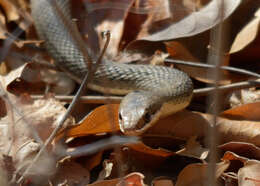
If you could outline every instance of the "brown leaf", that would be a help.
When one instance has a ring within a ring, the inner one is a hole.
[[[0,128],[1,138],[0,153],[7,153],[7,150],[10,149],[9,153],[11,157],[12,156],[17,167],[26,166],[27,163],[31,161],[40,148],[40,142],[41,140],[45,141],[56,126],[66,110],[63,105],[59,102],[52,98],[33,101],[27,98],[20,98],[12,97],[11,101],[12,105],[8,111],[8,115],[0,120]],[[53,173],[55,163],[53,161],[52,157],[46,154],[46,156],[42,156],[41,160],[34,166],[32,171],[30,174],[42,175],[44,173],[48,175]],[[65,123],[64,127],[74,122],[72,118],[68,118]]]
[[[162,149],[154,149],[142,143],[136,143],[138,144],[134,144],[126,145],[132,150],[137,152],[143,154],[143,156],[147,157],[148,156],[156,156],[166,158],[175,154],[175,153]]]
[[[190,186],[188,185],[198,186],[205,185],[205,184],[208,179],[207,180],[208,172],[208,165],[206,164],[202,164],[196,163],[198,164],[191,164],[185,167],[178,176],[177,183],[176,181],[176,186]],[[216,178],[220,177],[223,172],[229,167],[229,161],[224,161],[222,162],[217,164],[216,167]]]
[[[66,180],[66,185],[85,185],[89,183],[90,179],[90,174],[89,170],[86,169],[80,165],[80,164],[73,161],[66,161],[64,162],[59,164],[59,166],[54,178],[51,181],[53,185],[63,185]]]
[[[68,137],[77,137],[90,135],[94,135],[102,133],[111,133],[119,131],[118,117],[118,113],[119,105],[117,104],[108,104],[110,105],[105,105],[98,107],[92,111],[89,115],[87,115],[85,119],[76,126],[74,126],[59,135],[62,136],[65,134]]]
[[[206,136],[206,132],[208,128],[211,124],[213,116],[209,114],[198,113],[198,112],[181,111],[173,115],[161,119],[151,128],[145,133],[143,135],[147,135],[168,136],[169,138],[173,137],[188,140],[192,136],[196,136],[199,138]],[[217,129],[220,136],[220,144],[225,142],[236,141],[246,142],[255,144],[256,146],[260,146],[260,121],[247,121],[231,120],[219,117],[217,120]]]
[[[191,36],[202,32],[211,28],[217,24],[221,19],[220,13],[221,11],[222,6],[220,6],[220,1],[216,0],[212,0],[208,5],[197,12],[194,12],[190,15],[180,21],[176,23],[169,22],[171,23],[164,25],[163,29],[157,32],[153,33],[144,37],[137,37],[137,39],[155,41],[174,40],[172,39],[183,37]],[[241,1],[239,0],[231,0],[227,1],[223,1],[224,4],[223,7],[225,7],[223,14],[224,14],[223,17],[226,18],[237,8]]]
[[[209,150],[205,148],[202,147],[199,143],[200,142],[197,142],[195,137],[191,137],[187,142],[187,143],[183,149],[177,152],[176,153],[176,154],[190,157],[194,157],[202,160],[206,159],[208,156]]]
[[[259,121],[260,119],[260,102],[254,102],[256,103],[251,103],[242,105],[225,111],[220,114],[221,117],[223,117],[235,120],[248,120]]]
[[[129,174],[123,178],[121,178],[110,180],[98,181],[92,184],[89,184],[89,186],[121,186],[145,186],[144,182],[143,181],[144,177],[145,176],[140,173],[134,172]]]
[[[18,17],[20,17],[17,9],[16,8],[10,1],[6,0],[0,0],[0,4],[1,6],[4,10],[7,16],[8,21],[14,21],[18,19],[20,18]]]
[[[260,184],[260,162],[256,160],[248,160],[248,161],[244,163],[244,167],[242,168],[238,171],[238,184],[242,186],[259,186]]]
[[[158,179],[160,178],[153,180],[152,185],[155,186],[174,186],[173,181],[170,179],[162,178]]]
[[[259,90],[249,89],[244,89],[242,90],[238,90],[232,93],[229,97],[230,106],[233,108],[239,106],[246,104],[258,102],[260,101],[260,92]]]
[[[14,79],[7,85],[7,90],[11,93],[18,95],[25,93],[32,94],[37,94],[44,93],[45,90],[48,85],[49,87],[49,92],[66,95],[70,94],[74,89],[75,87],[75,82],[68,77],[67,75],[62,72],[51,70],[35,63],[27,63],[15,70],[14,69],[12,73],[9,74],[15,73],[16,75],[17,76],[12,76],[10,77]],[[9,77],[8,80],[12,80]]]
[[[123,34],[123,29],[125,22],[124,22],[127,15],[128,10],[131,6],[134,1],[132,0],[124,0],[119,2],[116,0],[111,0],[108,2],[105,0],[100,1],[92,1],[87,3],[86,6],[87,10],[91,13],[88,16],[89,19],[92,19],[92,24],[95,25],[95,28],[99,42],[100,49],[101,47],[102,49],[106,41],[106,39],[102,38],[102,37],[101,33],[105,31],[110,31],[111,35],[111,37],[108,48],[106,50],[106,55],[111,58],[115,57],[118,54],[119,46],[120,41]],[[89,25],[89,22],[85,23]]]
[[[220,147],[217,147],[224,151],[230,151],[235,153],[239,155],[247,158],[260,160],[260,148],[254,145],[249,143],[239,142],[228,142],[230,143],[226,143],[218,146]]]
[[[169,41],[171,42],[165,42],[166,48],[168,52],[171,56],[172,57],[175,59],[186,61],[191,61],[195,63],[198,62],[199,64],[199,60],[195,57],[192,54],[181,42],[173,41]],[[186,65],[181,65],[177,64],[179,65],[175,65],[190,76],[202,82],[209,83],[214,83],[215,81],[215,77],[211,77],[209,73],[209,69],[205,68],[199,68],[193,67]],[[231,82],[231,80],[229,74],[225,72],[221,71],[220,78],[218,81],[219,84],[227,84]],[[228,56],[225,56],[225,59],[223,63],[227,63],[228,59]],[[196,42],[194,39],[192,42]]]
[[[230,54],[237,52],[243,49],[256,39],[257,36],[259,32],[260,16],[260,9],[258,9],[255,14],[255,17],[239,32],[236,37],[232,45],[230,50]]]

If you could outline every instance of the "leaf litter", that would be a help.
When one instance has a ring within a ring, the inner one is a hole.
[[[65,126],[59,133],[53,143],[48,146],[47,151],[34,166],[30,171],[22,185],[34,184],[43,185],[151,185],[207,185],[207,172],[209,165],[207,139],[207,129],[212,126],[213,115],[205,113],[206,97],[195,97],[188,109],[159,120],[156,124],[138,138],[132,139],[132,143],[138,139],[138,143],[130,144],[130,138],[125,138],[119,127],[118,120],[118,104],[110,104],[105,100],[103,106],[95,105],[95,109],[90,113],[81,113],[81,118],[74,115],[67,119]],[[33,27],[27,24],[31,21],[28,1],[14,0],[10,1],[1,0],[0,5],[2,9],[0,16],[0,38],[4,41],[1,47],[6,47],[5,42],[13,38],[13,34],[16,28],[20,29],[22,34],[15,38],[12,48],[3,48],[8,50],[2,58],[0,69],[1,70],[0,131],[1,135],[0,150],[1,155],[7,155],[10,159],[1,158],[0,165],[0,185],[6,185],[19,178],[23,171],[28,165],[52,131],[62,115],[66,112],[66,104],[55,98],[55,94],[72,95],[74,90],[75,84],[63,85],[71,80],[60,72],[33,63],[41,61],[53,62],[46,52],[42,50],[42,41],[37,40],[37,36]],[[72,9],[79,28],[85,40],[97,54],[104,44],[100,33],[110,29],[112,38],[104,57],[120,62],[154,61],[158,59],[158,54],[166,54],[158,61],[163,61],[165,57],[197,62],[206,61],[209,50],[214,50],[209,44],[209,30],[221,21],[219,15],[221,8],[218,0],[191,0],[165,1],[136,0],[122,1],[121,5],[116,1],[100,1],[89,0],[72,2]],[[259,95],[257,87],[251,89],[238,91],[230,96],[230,92],[224,92],[223,97],[223,107],[217,121],[218,144],[219,156],[217,160],[215,176],[221,186],[231,181],[238,185],[259,185],[259,116]],[[222,64],[227,66],[235,63],[235,58],[246,59],[245,51],[249,50],[255,57],[250,60],[259,60],[253,51],[259,49],[259,1],[242,2],[238,0],[224,1],[224,19],[231,24],[232,38],[225,50],[226,54]],[[160,65],[176,66],[189,74],[194,80],[195,88],[205,87],[207,83],[212,84],[214,80],[206,76],[208,69],[201,69],[179,65],[165,64],[160,62]],[[251,79],[243,75],[228,72],[224,72],[219,84],[227,84]],[[248,14],[252,18],[236,29],[236,16],[242,14],[247,17],[243,7],[258,7]],[[247,67],[239,62],[237,67],[247,68],[258,73],[260,68]],[[33,100],[33,94],[45,94],[45,99]],[[81,156],[76,155],[82,148],[86,147]],[[92,106],[86,103],[87,110],[91,110]],[[62,152],[67,155],[60,160]],[[90,12],[86,16],[85,8]],[[82,111],[79,106],[76,113]]]

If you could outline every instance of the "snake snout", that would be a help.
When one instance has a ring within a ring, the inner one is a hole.
[[[154,122],[155,118],[159,115],[159,111],[161,107],[160,105],[154,105],[152,100],[154,100],[154,98],[148,97],[144,90],[140,92],[133,92],[127,95],[123,100],[120,105],[119,112],[119,121],[120,129],[123,133],[128,134],[139,134],[143,132],[150,124]]]

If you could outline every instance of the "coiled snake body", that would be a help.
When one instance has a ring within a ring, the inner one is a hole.
[[[124,98],[120,105],[119,114],[120,126],[122,131],[138,133],[142,132],[152,125],[158,118],[178,111],[186,107],[189,103],[192,96],[193,86],[191,79],[185,73],[175,69],[165,67],[144,65],[137,65],[121,64],[110,61],[104,60],[96,71],[92,80],[89,84],[89,88],[102,92],[108,92],[114,94],[127,94]],[[57,65],[74,76],[79,83],[89,71],[84,61],[84,57],[71,34],[67,25],[53,6],[50,0],[31,0],[31,6],[32,14],[39,37],[45,41],[45,46],[50,55],[54,58]],[[56,0],[59,9],[67,20],[71,21],[70,8],[70,0]],[[88,49],[87,49],[91,55],[95,55]]]

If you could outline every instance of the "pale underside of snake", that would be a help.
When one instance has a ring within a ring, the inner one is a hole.
[[[160,117],[164,117],[168,115],[183,109],[189,104],[192,96],[193,89],[193,85],[191,80],[187,74],[181,71],[171,68],[159,66],[141,65],[134,65],[118,63],[103,59],[102,63],[98,68],[88,86],[91,89],[104,93],[108,92],[114,94],[126,95],[120,105],[119,112],[119,122],[121,130],[126,133],[133,134],[140,134],[155,123]],[[31,6],[32,16],[34,20],[36,29],[39,36],[44,41],[45,47],[50,55],[55,59],[55,64],[74,76],[76,81],[80,83],[84,77],[88,72],[87,64],[83,54],[74,38],[72,36],[68,26],[60,16],[56,8],[53,7],[53,0],[31,0]],[[55,2],[61,12],[67,21],[71,21],[70,8],[70,0],[56,0]],[[87,47],[88,52],[94,57],[94,53]]]

